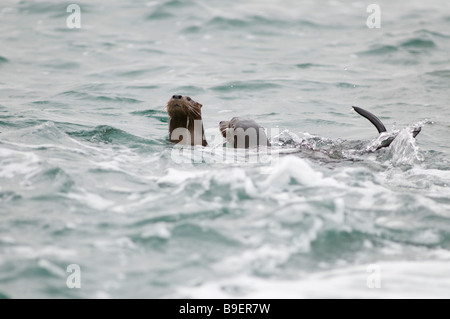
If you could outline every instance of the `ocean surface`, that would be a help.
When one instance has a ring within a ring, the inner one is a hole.
[[[381,11],[380,28],[368,28],[368,1],[227,0],[79,1],[81,28],[70,28],[77,12],[66,9],[73,2],[1,0],[0,9],[0,298],[450,298],[450,1],[376,1]],[[168,116],[164,106],[173,94],[188,95],[203,105],[202,112],[209,146],[180,149],[168,142]],[[273,144],[270,150],[243,152],[224,147],[217,123],[235,116],[253,119],[265,127]],[[399,134],[390,147],[376,151],[378,133],[372,124],[352,110],[354,104],[379,116],[389,131]],[[409,130],[422,125],[422,131],[414,140]]]

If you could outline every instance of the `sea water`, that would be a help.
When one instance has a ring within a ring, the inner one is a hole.
[[[365,1],[223,0],[89,1],[63,2],[59,1],[1,0],[0,13],[0,298],[414,298],[429,297],[448,298],[450,294],[450,2],[446,1],[376,1],[375,8]],[[203,105],[202,113],[209,146],[180,149],[168,142],[168,116],[164,109],[172,94],[188,95]],[[253,119],[266,128],[273,145],[269,150],[237,151],[223,145],[217,123],[235,116]],[[378,134],[373,125],[352,110],[352,104],[377,114],[390,131],[399,134],[390,147],[375,151]],[[414,125],[423,127],[415,140],[409,132]]]

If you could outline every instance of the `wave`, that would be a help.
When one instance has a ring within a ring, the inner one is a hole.
[[[160,145],[163,143],[161,141],[139,137],[128,133],[122,130],[106,125],[98,126],[91,130],[85,130],[73,132],[68,133],[69,136],[85,140],[94,143],[115,144],[119,144],[126,145],[133,148],[137,148],[143,145]]]
[[[70,192],[75,184],[75,182],[69,174],[63,169],[59,167],[49,167],[44,169],[30,178],[28,182],[32,184],[38,191],[36,195],[34,195],[35,199],[38,195],[40,199],[47,200],[48,197],[53,197],[57,193],[66,193]]]
[[[323,67],[329,67],[326,65],[311,63],[300,63],[302,64],[297,64],[296,67],[302,69],[318,68]]]
[[[418,38],[414,38],[403,42],[400,45],[400,47],[410,49],[428,49],[437,47],[436,43],[434,42],[435,41]]]
[[[362,86],[353,83],[343,82],[337,82],[336,85],[336,87],[341,88],[349,88],[353,89],[354,88],[360,87]],[[369,86],[364,86],[367,87]]]
[[[240,81],[232,82],[216,86],[209,88],[214,91],[221,92],[247,91],[259,91],[264,90],[277,89],[281,87],[280,85],[275,83],[261,80],[255,80],[251,81],[244,82]]]
[[[430,35],[435,37],[444,38],[450,38],[450,35],[447,35],[439,32],[423,29],[424,30],[419,30],[414,33],[421,35],[423,34],[426,35]]]
[[[23,198],[21,197],[23,196],[13,191],[9,190],[7,191],[0,191],[0,202],[4,203],[17,201]]]
[[[27,122],[26,128],[10,131],[2,134],[1,137],[2,141],[8,141],[12,143],[20,143],[20,145],[27,145],[39,148],[46,148],[53,147],[55,148],[79,150],[79,145],[66,134],[57,127],[54,122],[42,120],[38,121]]]
[[[164,110],[155,110],[149,109],[151,110],[136,111],[129,113],[133,115],[143,116],[156,119],[163,123],[168,123],[169,119],[168,114],[164,112],[162,111]]]
[[[0,201],[4,203],[8,203],[8,208],[13,208],[26,202],[33,201],[37,203],[51,201],[56,201],[60,199],[60,195],[70,193],[75,185],[75,180],[62,168],[52,165],[43,156],[35,155],[40,161],[35,161],[33,156],[26,152],[15,152],[8,155],[2,154],[2,160],[3,164],[0,170],[0,176],[9,182],[3,186],[7,189],[0,191]],[[19,169],[12,165],[4,164],[9,160],[14,159],[16,164],[23,167]]]
[[[400,52],[402,50],[406,50],[411,53],[415,53],[420,52],[416,50],[425,50],[432,49],[438,46],[436,44],[433,40],[418,38],[412,38],[395,45],[374,45],[368,50],[357,53],[359,55],[378,55],[382,56],[385,55],[389,56],[396,53]]]
[[[67,91],[59,94],[57,95],[64,96],[71,96],[81,100],[85,100],[101,102],[108,103],[130,103],[135,104],[139,103],[143,103],[145,102],[137,99],[126,97],[116,96],[96,95],[84,92],[76,91]]]
[[[17,8],[21,14],[35,14],[37,15],[45,13],[59,13],[59,16],[63,16],[66,12],[67,4],[63,3],[56,3],[53,1],[41,1],[37,3],[33,2],[19,2]]]
[[[140,68],[132,70],[122,71],[114,71],[114,74],[121,77],[128,77],[133,78],[142,77],[149,74],[154,73],[159,73],[165,70],[169,70],[171,68],[164,66],[158,66],[156,67],[148,68],[146,69]],[[110,72],[105,72],[107,73],[102,73],[102,75],[106,75]],[[153,54],[156,51],[152,50],[151,50]],[[150,51],[145,51],[148,52]]]
[[[189,92],[189,95],[197,94],[201,94],[205,93],[206,90],[203,87],[191,85],[182,85],[174,88],[173,91],[178,93]]]
[[[300,27],[306,28],[319,29],[329,27],[328,25],[317,23],[310,20],[304,19],[295,19],[291,20],[281,19],[276,19],[259,15],[248,15],[241,18],[230,18],[222,16],[217,16],[210,19],[205,25],[207,27],[218,27],[227,29],[228,28],[233,29],[237,28],[260,29],[260,30],[264,29],[273,30],[273,28],[280,28],[285,29],[290,28],[295,26]]]
[[[310,273],[298,273],[292,278],[273,278],[269,280],[260,276],[249,274],[231,274],[225,278],[212,280],[198,285],[178,285],[176,294],[176,298],[187,298],[198,299],[207,298],[222,299],[237,298],[260,299],[299,299],[334,298],[357,299],[363,298],[368,299],[380,298],[399,299],[445,298],[447,292],[450,288],[448,281],[442,281],[447,275],[447,260],[413,261],[399,261],[395,260],[379,262],[371,258],[366,258],[357,264],[348,264],[343,261],[339,264],[333,264],[333,269],[321,269],[329,263],[325,262],[320,266],[312,269]],[[382,275],[380,281],[380,289],[370,289],[371,266],[375,266]]]
[[[437,71],[428,72],[425,74],[433,76],[446,78],[450,78],[450,70],[435,70]]]
[[[161,87],[157,85],[130,85],[132,86],[127,86],[126,89],[130,89],[147,90],[151,90],[158,89]]]
[[[382,55],[391,54],[398,51],[398,47],[391,45],[373,45],[372,48],[366,51],[363,51],[357,54],[364,55]]]
[[[161,20],[165,19],[172,18],[175,16],[174,14],[163,9],[156,9],[150,14],[146,16],[146,19],[149,20]]]
[[[229,18],[221,17],[215,17],[210,20],[206,23],[206,26],[211,27],[216,27],[225,28],[229,27],[234,28],[245,28],[252,27],[260,25],[264,26],[269,25],[273,25],[277,24],[278,25],[282,23],[282,21],[263,18],[264,17],[253,16],[246,19]]]
[[[229,32],[246,30],[245,32],[253,34],[251,35],[275,36],[279,36],[285,30],[289,30],[293,28],[304,28],[319,29],[328,28],[328,26],[315,23],[310,21],[304,20],[289,21],[272,19],[260,16],[249,16],[241,18],[230,18],[218,16],[200,24],[190,25],[180,30],[180,33],[184,35],[201,35],[207,32],[221,32],[225,31]]]
[[[53,68],[59,70],[66,70],[81,69],[81,64],[77,62],[72,61],[68,61],[60,59],[55,59],[53,60],[41,63],[42,66],[48,68]]]

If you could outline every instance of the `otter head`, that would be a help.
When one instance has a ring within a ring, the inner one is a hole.
[[[246,120],[241,120],[241,119],[237,117],[233,117],[230,121],[222,121],[219,123],[219,127],[220,131],[224,138],[228,137],[227,136],[227,132],[229,132],[232,134],[234,134],[234,129],[235,129],[242,126],[240,124],[247,122]],[[243,128],[245,129],[247,128],[244,124]],[[256,122],[253,124],[257,125]]]
[[[167,109],[168,113],[171,118],[179,117],[183,117],[192,119],[196,120],[197,119],[201,119],[201,111],[202,105],[192,99],[188,96],[177,95],[173,95],[169,101],[167,105]]]
[[[268,141],[267,136],[262,126],[261,126],[253,120],[247,119],[241,119],[237,117],[233,117],[230,121],[221,121],[219,124],[219,128],[222,135],[226,140],[228,144],[232,145],[236,148],[245,148],[261,146],[270,146],[270,142]]]
[[[232,145],[236,144],[235,143],[234,127],[231,124],[232,121],[221,121],[219,124],[219,129],[222,135],[226,140],[226,142]],[[234,120],[235,118],[231,119]]]
[[[167,109],[169,116],[169,129],[170,141],[174,143],[180,143],[192,145],[200,145],[207,146],[207,142],[205,138],[201,112],[202,105],[192,99],[188,96],[177,95],[173,95],[167,104]],[[186,136],[182,135],[186,133]]]

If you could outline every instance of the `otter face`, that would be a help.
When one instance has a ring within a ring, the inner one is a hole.
[[[202,105],[189,97],[190,96],[173,95],[169,101],[167,105],[167,110],[171,118],[182,115],[194,119],[201,119],[201,109]]]
[[[234,117],[229,121],[221,121],[219,124],[219,128],[222,135],[226,138],[227,137],[227,133],[230,129],[232,133],[236,127],[237,128],[240,125],[237,125],[241,122],[240,118],[236,117]]]
[[[167,104],[167,109],[169,116],[169,133],[170,141],[174,143],[180,143],[188,145],[201,145],[206,146],[208,145],[204,134],[204,128],[202,122],[201,110],[202,106],[201,104],[193,100],[189,96],[174,95]]]

